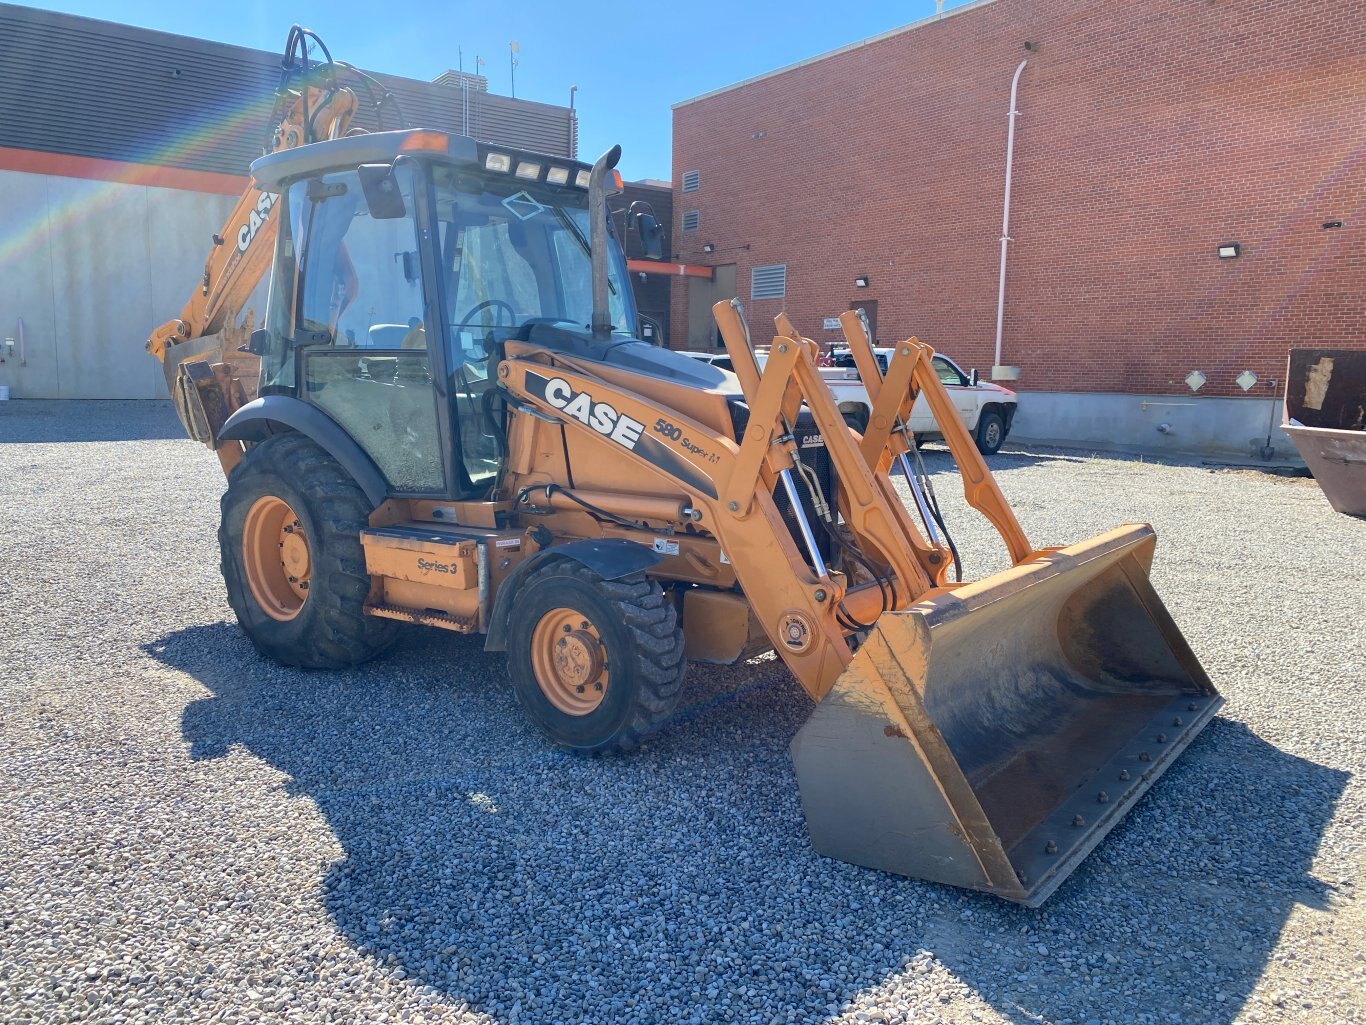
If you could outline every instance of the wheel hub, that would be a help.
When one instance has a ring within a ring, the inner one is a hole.
[[[565,607],[548,611],[537,624],[532,637],[532,662],[538,685],[552,705],[563,713],[576,716],[589,714],[600,705],[606,694],[608,682],[607,652],[597,628],[579,612]]]
[[[286,501],[274,496],[262,496],[248,509],[243,528],[242,559],[248,585],[258,605],[271,618],[281,621],[291,620],[299,614],[307,597],[311,575],[311,555],[307,536],[298,517]]]

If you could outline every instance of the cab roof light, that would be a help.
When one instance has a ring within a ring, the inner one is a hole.
[[[547,170],[546,177],[546,181],[550,184],[559,185],[563,185],[567,184],[570,172],[567,168],[552,166]]]
[[[410,132],[403,141],[401,147],[401,152],[413,152],[417,151],[446,153],[448,149],[448,137],[442,132],[418,130]]]
[[[591,173],[588,169],[578,170],[575,180],[575,186],[582,188],[588,188],[590,183]]]
[[[485,168],[490,171],[506,173],[512,170],[512,159],[510,155],[502,153],[488,152],[485,158]]]
[[[541,164],[530,161],[519,161],[517,165],[515,173],[516,177],[527,180],[536,180],[540,177],[541,168]]]

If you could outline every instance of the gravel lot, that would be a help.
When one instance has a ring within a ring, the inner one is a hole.
[[[0,780],[0,1018],[7,1022],[952,1022],[1366,1022],[1366,785],[1366,523],[1334,514],[1311,481],[1053,450],[999,455],[991,461],[1035,544],[1068,543],[1126,521],[1151,520],[1160,534],[1155,584],[1229,703],[1220,717],[1041,911],[817,858],[808,847],[786,746],[810,707],[791,678],[770,658],[725,671],[695,666],[677,723],[638,755],[588,761],[552,751],[516,710],[501,657],[484,655],[479,640],[413,630],[403,651],[343,674],[292,671],[261,661],[232,621],[218,573],[215,533],[222,478],[211,455],[183,439],[169,406],[127,403],[52,404],[14,401],[0,406]],[[974,576],[1002,565],[981,521],[962,515],[946,455],[926,452]]]

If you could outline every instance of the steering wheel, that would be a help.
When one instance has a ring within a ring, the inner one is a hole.
[[[504,326],[499,323],[501,311],[505,310],[511,323],[506,326],[515,326],[517,319],[516,311],[506,302],[500,299],[489,299],[481,302],[472,307],[456,326],[457,332],[464,329],[468,326],[472,327],[472,322],[478,313],[486,309],[497,308],[499,312],[495,314],[493,326]]]

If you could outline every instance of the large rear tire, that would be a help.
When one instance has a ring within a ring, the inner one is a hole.
[[[232,472],[222,502],[219,536],[222,571],[229,601],[239,622],[260,653],[279,662],[305,668],[338,668],[366,662],[392,644],[396,623],[363,613],[370,585],[359,535],[367,525],[371,507],[360,487],[328,453],[306,436],[292,432],[273,436],[251,447]]]
[[[676,610],[657,584],[640,573],[609,582],[579,563],[562,559],[533,572],[516,592],[508,626],[509,671],[514,692],[530,719],[553,740],[566,747],[588,753],[628,749],[664,724],[680,697],[686,664]]]

